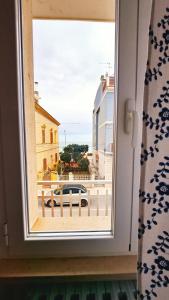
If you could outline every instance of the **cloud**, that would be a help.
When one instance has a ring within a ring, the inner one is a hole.
[[[75,134],[75,127],[71,125],[74,121],[83,125],[78,127],[82,135],[88,134],[92,127],[92,111],[96,92],[100,82],[100,76],[108,69],[105,63],[109,62],[114,65],[114,23],[106,23],[74,21],[59,21],[33,20],[33,27],[34,61],[34,79],[39,82],[39,90],[41,98],[40,103],[44,108],[63,124],[62,127],[66,126],[66,122],[69,123],[69,130]],[[90,124],[90,126],[86,125],[83,124]]]

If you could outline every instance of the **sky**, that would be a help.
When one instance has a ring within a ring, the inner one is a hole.
[[[73,143],[86,144],[90,146],[92,152],[92,114],[95,97],[100,81],[100,76],[108,71],[110,75],[114,74],[114,52],[115,30],[114,23],[76,21],[71,21],[33,20],[33,41],[34,63],[34,81],[38,81],[38,89],[40,98],[39,104],[45,108],[49,113],[61,123],[59,127],[59,138],[60,150],[67,144]],[[111,63],[111,69],[107,66],[107,62]]]

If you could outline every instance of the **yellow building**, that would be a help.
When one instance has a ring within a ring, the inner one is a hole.
[[[36,152],[37,176],[38,180],[52,180],[56,179],[56,166],[59,159],[59,148],[58,131],[58,127],[60,124],[57,120],[50,115],[43,107],[39,105],[38,101],[35,100],[35,113],[36,135]]]

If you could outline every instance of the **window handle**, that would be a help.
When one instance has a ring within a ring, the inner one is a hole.
[[[137,111],[135,109],[135,101],[131,99],[127,99],[125,103],[125,107],[124,122],[124,132],[127,134],[132,136],[131,140],[131,144],[133,148],[135,148],[137,144],[138,128],[138,124],[139,120]]]

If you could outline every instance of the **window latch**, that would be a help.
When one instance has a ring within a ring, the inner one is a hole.
[[[124,132],[129,135],[131,135],[131,146],[134,148],[136,148],[137,143],[138,131],[138,121],[139,123],[138,113],[135,108],[135,101],[131,99],[127,99],[125,103],[124,120]]]

